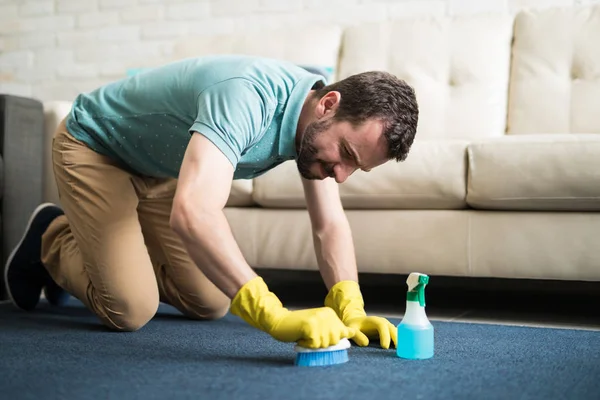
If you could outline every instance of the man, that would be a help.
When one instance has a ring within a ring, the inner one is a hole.
[[[402,161],[407,157],[417,127],[418,109],[413,89],[387,72],[361,73],[325,87],[323,78],[291,63],[246,56],[214,56],[179,61],[105,86],[77,97],[67,118],[59,125],[53,140],[53,166],[62,207],[45,203],[35,210],[23,238],[7,262],[6,281],[9,294],[17,306],[28,311],[36,307],[42,289],[51,304],[60,304],[66,292],[81,300],[109,328],[126,332],[140,329],[155,315],[160,300],[170,304],[192,319],[216,319],[230,311],[276,339],[316,348],[335,344],[344,337],[364,346],[377,337],[383,349],[397,343],[394,326],[384,318],[366,315],[359,286],[350,229],[340,201],[337,186],[357,169],[368,171],[390,160]],[[243,259],[223,212],[233,179],[256,177],[286,160],[296,160],[306,194],[320,270],[328,291],[323,307],[289,312]]]

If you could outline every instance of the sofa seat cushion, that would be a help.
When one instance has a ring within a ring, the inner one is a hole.
[[[231,207],[240,207],[251,206],[255,205],[255,204],[252,198],[252,194],[253,184],[252,180],[246,179],[242,179],[238,180],[233,180],[229,196],[227,201],[226,206]]]
[[[509,136],[472,143],[468,147],[469,171],[467,193],[467,202],[471,207],[483,209],[516,210],[600,210],[600,134],[535,134],[527,135]]]
[[[339,186],[342,203],[346,209],[458,209],[466,207],[465,197],[466,193],[466,148],[469,142],[461,140],[434,140],[420,141],[416,140],[408,157],[404,162],[398,163],[393,160],[368,172],[357,171]],[[305,208],[306,204],[301,181],[295,162],[287,162],[254,180],[253,198],[256,203],[264,207],[279,208]]]

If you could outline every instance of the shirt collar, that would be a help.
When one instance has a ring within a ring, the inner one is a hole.
[[[303,78],[293,87],[284,110],[280,132],[279,149],[279,154],[287,157],[294,158],[297,156],[296,151],[295,141],[299,117],[307,95],[316,82],[324,80],[320,75],[310,75]]]

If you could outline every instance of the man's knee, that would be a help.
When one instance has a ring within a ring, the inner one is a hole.
[[[219,319],[223,317],[228,313],[230,306],[230,299],[223,294],[213,298],[201,305],[196,305],[192,307],[193,308],[186,313],[193,318],[203,320],[214,320]]]
[[[219,319],[224,317],[228,312],[230,308],[230,304],[231,302],[228,298],[224,297],[226,298],[220,302],[221,303],[216,304],[211,308],[207,314],[207,318],[205,319],[212,320]]]
[[[146,297],[134,296],[129,296],[117,302],[114,307],[106,310],[108,319],[104,322],[111,328],[118,331],[129,332],[137,331],[147,324],[156,314],[159,306],[159,301],[158,296],[150,296]]]

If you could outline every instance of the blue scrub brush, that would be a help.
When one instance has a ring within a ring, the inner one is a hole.
[[[349,340],[345,338],[343,338],[335,345],[324,348],[314,349],[305,348],[298,345],[294,347],[295,352],[297,353],[295,363],[296,366],[325,366],[341,364],[349,361],[347,349],[351,347]]]

